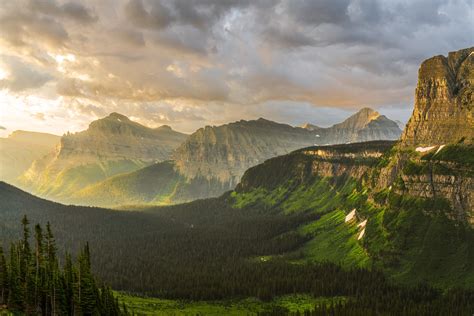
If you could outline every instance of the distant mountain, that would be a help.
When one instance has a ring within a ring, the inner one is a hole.
[[[336,144],[368,141],[377,140],[395,140],[399,138],[402,132],[399,126],[396,122],[389,119],[385,116],[369,108],[363,108],[353,115],[344,121],[327,128],[322,128],[308,123],[302,126],[308,130],[317,132],[320,138],[318,142],[320,144]]]
[[[34,132],[18,130],[12,133],[6,138],[0,138],[0,179],[12,183],[16,183],[17,176],[19,176],[29,168],[33,161],[40,158],[49,152],[53,150],[55,146],[59,143],[60,137],[52,134]]]
[[[210,179],[214,178],[223,183],[228,183],[229,190],[238,182],[243,172],[251,166],[258,164],[269,158],[291,152],[296,149],[315,144],[317,140],[313,132],[300,128],[278,123],[261,118],[253,121],[246,121],[242,120],[237,122],[215,127],[207,126],[196,131],[175,151],[174,158],[177,168],[181,174],[190,179],[200,176]]]
[[[324,129],[320,127],[319,126],[308,123],[305,124],[300,127],[302,128],[310,131],[314,131],[320,130]]]
[[[74,193],[67,202],[84,205],[107,206],[116,206],[135,203],[170,204],[189,201],[199,198],[217,196],[228,190],[233,189],[247,169],[273,157],[289,153],[297,149],[318,144],[349,142],[357,140],[386,139],[397,138],[401,132],[396,123],[370,109],[363,109],[342,123],[326,129],[321,129],[315,126],[303,128],[278,123],[261,118],[257,120],[247,121],[243,120],[219,126],[207,126],[190,135],[182,145],[178,147],[173,155],[174,161],[160,164],[117,177],[112,178]],[[145,189],[143,183],[147,183]]]
[[[168,125],[157,128],[149,128],[130,120],[125,116],[117,113],[113,113],[106,117],[92,122],[87,130],[73,134],[67,134],[61,138],[58,146],[41,159],[35,160],[29,169],[20,177],[20,183],[23,188],[41,196],[59,200],[89,185],[118,174],[133,171],[153,163],[169,159],[173,150],[183,142],[187,135],[174,131]]]

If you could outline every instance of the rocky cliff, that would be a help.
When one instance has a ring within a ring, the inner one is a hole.
[[[381,171],[383,176],[379,180],[384,185],[397,182],[401,185],[397,188],[400,194],[418,198],[425,198],[442,199],[448,202],[451,209],[448,215],[453,218],[474,225],[474,148],[472,144],[474,139],[474,47],[448,53],[448,57],[442,56],[436,56],[423,62],[419,70],[418,82],[415,94],[415,103],[412,115],[404,131],[397,149],[398,152],[389,165]]]
[[[240,121],[216,127],[208,126],[200,129],[190,136],[176,151],[174,156],[178,170],[182,174],[191,179],[200,176],[217,179],[224,183],[228,183],[229,190],[237,183],[244,171],[250,167],[258,164],[269,158],[288,153],[296,149],[312,145],[316,142],[315,134],[307,130],[273,122],[261,118],[254,121]]]
[[[442,56],[436,56],[423,62],[419,70],[417,87],[415,94],[415,103],[412,115],[404,131],[401,140],[404,146],[426,146],[439,145],[456,142],[462,139],[466,142],[472,143],[474,138],[474,47],[469,48],[449,53],[448,57]]]
[[[106,117],[92,122],[87,130],[73,134],[64,135],[55,149],[43,158],[36,160],[20,179],[21,186],[39,195],[60,200],[60,196],[66,196],[86,186],[117,174],[133,171],[153,163],[169,159],[173,151],[183,142],[187,135],[179,133],[166,126],[154,129],[146,127],[129,119],[125,116],[117,113],[113,113]]]

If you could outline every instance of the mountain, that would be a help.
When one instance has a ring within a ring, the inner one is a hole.
[[[29,169],[21,176],[20,181],[21,186],[38,195],[59,200],[84,187],[118,174],[132,171],[159,161],[167,160],[175,148],[184,141],[187,135],[174,131],[169,126],[163,126],[155,129],[146,127],[129,119],[125,116],[117,113],[113,113],[106,117],[92,122],[87,130],[77,133],[64,135],[55,150],[40,159],[35,160]]]
[[[306,123],[302,125],[301,128],[311,131],[314,131],[320,130],[324,129],[316,125],[308,123]]]
[[[285,124],[281,124],[261,118],[253,121],[246,121],[242,120],[237,122],[215,127],[207,126],[196,131],[175,151],[174,158],[177,168],[181,174],[190,179],[200,176],[210,179],[215,178],[224,183],[228,183],[228,189],[233,188],[245,170],[251,166],[256,165],[271,157],[288,153],[296,149],[312,145],[318,141],[313,132],[300,128],[296,128]]]
[[[195,199],[217,196],[228,190],[233,189],[247,169],[273,157],[289,153],[294,150],[316,144],[347,142],[360,139],[391,139],[398,137],[401,132],[394,122],[366,107],[343,122],[327,129],[307,125],[305,129],[261,119],[249,121],[244,120],[219,126],[207,126],[190,135],[182,145],[178,147],[173,155],[174,160],[128,174],[112,178],[74,193],[67,201],[69,203],[109,207],[134,204],[170,204],[190,201]],[[148,184],[143,194],[143,183]]]
[[[391,120],[377,112],[369,108],[363,108],[353,115],[344,121],[327,128],[321,128],[308,123],[302,126],[304,128],[311,131],[317,131],[320,138],[318,142],[320,144],[337,144],[359,142],[378,140],[395,140],[399,138],[402,132],[397,122]]]
[[[473,108],[463,109],[465,116],[462,120],[459,116],[459,96],[453,95],[442,103],[445,110],[437,112],[452,128],[446,129],[428,123],[438,120],[430,108],[439,104],[436,98],[439,93],[432,93],[433,101],[426,102],[426,94],[419,92],[423,82],[436,82],[439,73],[429,71],[431,59],[421,65],[415,100],[416,107],[400,141],[396,143],[363,143],[333,146],[321,146],[302,149],[288,155],[271,159],[260,165],[249,169],[231,196],[235,207],[242,208],[264,209],[271,213],[293,214],[301,212],[322,214],[320,219],[299,229],[311,240],[301,250],[305,258],[338,262],[347,267],[362,266],[376,266],[401,283],[427,282],[442,286],[454,286],[474,284],[474,147],[471,141],[472,129],[464,128],[472,115]],[[460,79],[466,85],[457,91],[461,94],[474,88],[471,81]],[[463,74],[470,74],[474,67],[464,64]],[[412,138],[414,125],[421,129]],[[462,56],[466,54],[461,51],[448,56]],[[418,113],[432,113],[425,116]]]
[[[436,56],[423,62],[419,70],[413,113],[403,133],[402,142],[407,145],[430,146],[456,142],[462,139],[466,142],[472,143],[474,138],[474,47],[449,53],[448,57],[442,56]]]
[[[52,150],[59,143],[60,137],[52,134],[34,132],[18,130],[13,132],[6,138],[0,138],[0,179],[12,183],[16,183],[16,179],[29,168],[33,161],[40,158]]]
[[[268,160],[247,170],[234,190],[219,197],[164,207],[139,208],[135,211],[113,211],[97,208],[66,206],[39,199],[4,183],[0,183],[0,239],[10,240],[21,233],[16,223],[24,212],[36,222],[51,220],[65,241],[61,246],[89,241],[101,255],[93,265],[98,274],[115,289],[170,298],[210,300],[239,297],[256,297],[269,299],[290,293],[310,293],[316,297],[351,297],[351,304],[360,301],[366,304],[359,314],[376,309],[384,314],[406,314],[412,307],[414,316],[421,310],[428,314],[451,314],[456,307],[472,310],[474,278],[474,219],[472,199],[474,179],[474,146],[463,133],[459,139],[446,144],[426,147],[403,141],[375,141],[359,143],[307,147]],[[172,177],[176,166],[168,162],[147,167],[151,170],[140,175],[137,184],[166,172]],[[445,301],[438,302],[433,309],[426,309],[441,293],[448,293]],[[426,140],[431,144],[443,135],[433,133],[433,138]],[[394,304],[398,299],[409,300]]]

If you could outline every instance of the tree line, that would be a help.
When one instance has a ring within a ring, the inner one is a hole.
[[[4,253],[4,248],[0,244],[0,304],[12,311],[32,315],[128,315],[126,308],[121,309],[117,298],[115,298],[110,288],[104,285],[99,285],[91,270],[91,258],[88,242],[83,248],[74,263],[70,254],[66,254],[64,265],[60,265],[55,238],[52,232],[51,226],[48,221],[45,231],[39,224],[34,226],[34,245],[30,244],[30,231],[28,218],[24,216],[22,220],[22,238],[16,242],[11,243],[8,255]]]

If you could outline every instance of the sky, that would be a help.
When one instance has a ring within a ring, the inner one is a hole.
[[[61,134],[85,129],[91,121],[116,111],[151,127],[167,124],[180,131],[189,133],[205,125],[217,125],[242,119],[265,118],[297,126],[307,122],[328,127],[363,107],[371,107],[393,119],[405,122],[411,114],[419,64],[427,58],[474,45],[474,0],[315,0],[311,1],[295,0],[95,0],[1,0],[0,5],[0,136],[5,136],[17,129],[32,130]]]

